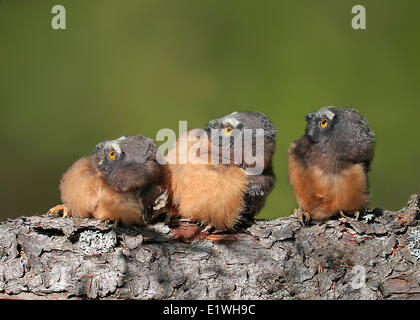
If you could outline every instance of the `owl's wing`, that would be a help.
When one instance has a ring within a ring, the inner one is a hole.
[[[350,140],[346,145],[342,146],[342,149],[340,153],[340,158],[345,161],[355,163],[361,163],[364,165],[366,173],[369,170],[370,164],[374,157],[374,153],[375,141],[373,135],[365,135],[362,139],[358,139]]]
[[[271,191],[274,185],[275,179],[274,173],[271,170],[260,175],[248,175],[247,178],[249,183],[248,184],[247,190],[244,196],[245,203],[245,207],[241,215],[241,221],[246,224],[247,222],[252,221],[256,214],[261,210],[265,203],[266,198]]]
[[[339,138],[335,142],[335,147],[340,159],[347,162],[364,164],[365,170],[367,171],[374,156],[375,138],[375,133],[369,126],[365,118],[362,117],[358,112],[353,109],[342,109],[345,113],[345,117],[341,124],[340,131],[337,133]],[[347,119],[348,117],[348,121],[344,121]]]

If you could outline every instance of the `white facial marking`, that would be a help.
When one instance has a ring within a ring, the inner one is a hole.
[[[117,141],[119,140],[117,139],[118,140],[109,141],[105,143],[104,148],[105,149],[111,149],[115,150],[119,155],[121,153],[121,149]]]
[[[326,117],[330,120],[332,120],[334,118],[335,114],[331,111],[327,109],[324,113]]]
[[[230,115],[225,117],[224,117],[222,121],[223,125],[230,125],[234,127],[237,127],[239,125],[239,121],[235,118],[230,116]]]

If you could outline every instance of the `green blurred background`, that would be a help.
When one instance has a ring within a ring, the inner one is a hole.
[[[203,127],[207,121],[237,110],[257,110],[267,114],[278,129],[278,142],[274,162],[278,182],[258,218],[271,218],[290,214],[296,203],[288,182],[287,163],[287,149],[290,142],[300,137],[305,127],[304,115],[325,105],[352,106],[362,113],[376,133],[377,145],[371,172],[371,207],[394,209],[404,206],[410,194],[420,191],[418,164],[420,153],[418,128],[420,92],[419,1],[312,1],[276,1],[121,0],[56,0],[0,0],[0,132],[2,151],[0,171],[2,182],[0,219],[45,212],[60,201],[58,187],[60,176],[79,157],[89,154],[95,145],[102,140],[140,133],[154,138],[160,128],[178,129],[178,120],[188,120],[188,128]],[[356,4],[364,4],[367,12],[367,31],[356,31],[351,28],[351,7]],[[64,5],[67,11],[67,30],[57,31],[51,28],[51,7],[56,4]]]

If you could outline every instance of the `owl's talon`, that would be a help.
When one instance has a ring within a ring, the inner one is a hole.
[[[69,209],[64,205],[57,205],[49,210],[47,214],[53,215],[61,211],[62,211],[62,217],[65,218],[70,216],[69,213]]]
[[[210,224],[207,224],[201,232],[203,233],[207,232],[211,232],[214,228],[215,227]]]
[[[298,215],[297,216],[299,221],[303,226],[308,225],[309,225],[310,221],[311,221],[311,217],[309,212],[305,210],[301,209],[296,209],[295,208],[294,213]]]
[[[355,217],[352,218],[356,221],[358,221],[359,220],[360,212],[359,210],[349,213],[351,214]],[[343,211],[340,211],[339,213],[342,218],[346,220],[349,218]]]

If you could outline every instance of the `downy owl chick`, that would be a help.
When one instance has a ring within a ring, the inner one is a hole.
[[[363,116],[353,109],[349,108],[325,107],[306,116],[307,125],[304,136],[290,145],[288,158],[289,174],[290,181],[299,206],[306,217],[321,220],[326,219],[341,212],[353,213],[365,207],[368,201],[368,178],[367,173],[374,155],[374,133]]]
[[[276,128],[263,113],[252,111],[250,112],[235,112],[220,118],[210,121],[205,129],[192,129],[179,138],[174,148],[168,152],[167,159],[172,164],[168,164],[169,178],[169,185],[168,189],[172,207],[172,214],[213,227],[219,230],[231,230],[249,223],[264,205],[267,196],[273,187],[275,178],[272,166],[272,157],[275,150],[276,136]],[[193,161],[189,158],[185,163],[174,163],[175,158],[179,160],[182,152],[182,146],[186,146],[187,153],[197,149],[197,153],[201,158],[197,161]],[[191,138],[197,130],[202,132],[199,140]],[[249,155],[255,156],[250,161],[246,161]]]

